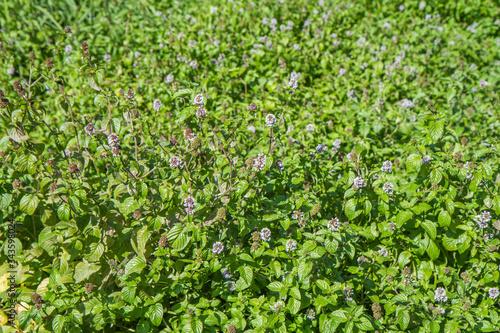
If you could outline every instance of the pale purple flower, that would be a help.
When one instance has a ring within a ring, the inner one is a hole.
[[[213,244],[212,252],[215,254],[220,254],[224,250],[224,246],[221,242],[217,242]]]
[[[383,248],[379,250],[378,253],[380,255],[384,257],[387,257],[388,253],[388,251],[384,248]]]
[[[271,127],[275,125],[276,121],[276,117],[272,114],[268,114],[265,119],[265,122],[266,126]]]
[[[435,291],[435,300],[438,302],[445,302],[449,299],[448,298],[446,294],[446,290],[444,288],[440,287],[437,287]]]
[[[316,148],[316,152],[319,154],[325,153],[324,152],[326,149],[326,145],[322,144],[318,144]]]
[[[354,187],[356,190],[360,188],[365,187],[366,185],[365,181],[360,177],[356,177],[353,182]]]
[[[340,228],[341,224],[338,218],[334,217],[336,218],[333,218],[329,221],[327,226],[328,228],[329,229],[333,231],[338,231]]]
[[[393,187],[392,183],[388,182],[386,182],[383,186],[383,191],[387,194],[393,194]]]
[[[173,156],[175,157],[171,157],[169,161],[171,169],[172,168],[177,168],[181,165],[182,161],[177,157]]]
[[[263,228],[260,233],[260,235],[261,239],[267,242],[269,242],[271,238],[271,231],[267,228]]]
[[[495,287],[496,288],[490,288],[488,291],[489,297],[492,299],[496,299],[499,295],[499,289]]]
[[[155,99],[153,103],[153,107],[155,111],[159,111],[159,108],[160,110],[162,104],[160,100],[159,99]]]
[[[286,251],[288,252],[293,251],[297,249],[297,245],[295,241],[293,240],[288,240],[286,244]]]

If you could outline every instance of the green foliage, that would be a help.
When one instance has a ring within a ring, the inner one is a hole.
[[[491,1],[406,1],[404,6],[394,1],[234,1],[168,2],[99,0],[89,2],[17,0],[2,4],[0,143],[0,263],[0,320],[3,332],[311,332],[495,332],[500,326],[498,289],[499,275],[500,187],[498,130],[500,126],[498,106],[500,7]],[[9,269],[7,258],[17,261],[17,329],[5,327]],[[16,223],[15,251],[8,249],[8,227],[12,219]]]

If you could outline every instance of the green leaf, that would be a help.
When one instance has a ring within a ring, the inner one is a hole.
[[[34,194],[27,194],[21,199],[20,204],[20,208],[21,210],[29,215],[33,215],[39,203],[39,201],[38,197]]]
[[[102,255],[104,252],[105,248],[104,244],[100,243],[94,243],[90,245],[90,249],[89,253],[86,257],[86,259],[90,262],[94,262],[99,261],[102,256]]]
[[[398,213],[398,214],[395,221],[398,227],[402,227],[405,222],[412,218],[413,214],[412,212],[408,211],[402,211]]]
[[[61,333],[64,327],[65,319],[65,317],[61,315],[56,315],[52,321],[52,326],[53,332],[57,333]]]
[[[157,303],[150,306],[149,309],[150,318],[153,325],[158,326],[161,324],[163,317],[163,315],[164,313],[162,304],[158,303]]]
[[[304,281],[308,278],[310,273],[312,269],[312,263],[310,262],[306,262],[302,261],[304,262],[299,263],[298,270],[299,281],[303,282]]]
[[[430,237],[430,238],[434,240],[436,238],[437,234],[435,223],[434,223],[430,221],[426,221],[421,224],[421,225],[426,232]]]
[[[125,302],[129,303],[133,303],[135,299],[136,289],[136,287],[134,286],[127,286],[122,289],[122,296]]]
[[[329,290],[330,288],[330,286],[326,281],[322,280],[316,280],[316,284],[317,284],[319,288],[321,288],[324,292]]]
[[[346,322],[348,321],[347,312],[343,310],[335,310],[337,311],[333,311],[330,316],[335,322],[339,322],[341,323]]]
[[[88,78],[88,83],[91,88],[95,90],[100,91],[102,90],[98,85],[95,80],[94,77],[90,76]]]
[[[438,221],[440,226],[443,227],[449,227],[451,222],[451,217],[450,215],[447,211],[443,210],[442,209],[438,216]]]
[[[133,257],[127,264],[125,268],[125,275],[128,275],[134,273],[140,273],[146,266],[146,261],[144,258],[140,257]]]
[[[275,281],[271,283],[266,287],[272,291],[279,292],[284,288],[284,287],[283,283]]]
[[[327,251],[331,254],[335,254],[338,248],[338,242],[335,240],[331,240],[327,238],[326,240],[325,238],[325,247]]]
[[[402,252],[401,252],[398,258],[398,263],[401,268],[407,265],[407,264],[410,260],[411,256],[411,253],[408,251],[404,251]]]
[[[360,319],[360,321],[355,323],[356,327],[363,331],[371,331],[374,329],[372,324],[371,323],[366,317],[362,316]]]
[[[0,210],[6,210],[9,206],[11,202],[12,198],[12,195],[8,193],[3,193],[0,197]]]
[[[84,262],[81,262],[76,265],[73,277],[75,281],[75,283],[78,283],[86,279],[96,272],[100,270],[100,266],[96,264],[92,264]]]
[[[449,320],[445,325],[444,329],[444,333],[457,333],[459,327],[458,322]],[[490,331],[482,331],[485,332],[490,332],[496,330],[494,329]]]
[[[439,256],[440,255],[440,251],[436,244],[431,240],[429,240],[429,244],[426,251],[429,256],[432,260],[436,260]]]
[[[403,308],[398,308],[399,311],[397,313],[398,318],[397,321],[400,326],[402,330],[406,330],[409,325],[410,321],[410,315],[409,311],[404,311]]]
[[[190,238],[187,234],[183,232],[183,233],[180,234],[173,243],[172,246],[175,250],[180,251],[182,250],[188,245]]]
[[[7,133],[12,140],[19,143],[23,142],[29,139],[29,136],[23,132],[23,130],[13,125],[8,125],[7,128]]]
[[[62,203],[58,208],[57,213],[60,220],[64,221],[68,221],[70,218],[70,206],[66,203]]]
[[[103,108],[107,106],[107,100],[104,94],[97,94],[94,98],[94,104],[99,108]]]
[[[293,297],[298,300],[301,300],[301,295],[300,290],[296,287],[290,289],[290,295]]]
[[[429,133],[434,142],[438,141],[442,136],[444,131],[444,122],[440,120],[439,121],[431,122],[428,127]]]
[[[242,267],[241,266],[238,270],[240,273],[241,278],[249,285],[252,283],[253,279],[253,271],[250,267],[246,266]]]
[[[300,300],[298,300],[294,298],[290,298],[288,302],[288,308],[290,312],[290,313],[295,314],[300,310],[301,304]]]
[[[344,209],[345,213],[349,220],[352,220],[360,214],[360,212],[357,212],[356,209],[357,200],[354,198],[350,198],[346,203]]]

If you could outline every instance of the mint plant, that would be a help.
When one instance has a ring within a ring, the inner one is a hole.
[[[45,2],[18,0],[5,3],[0,14],[1,37],[0,54],[0,217],[1,221],[0,320],[3,332],[486,332],[499,331],[500,222],[498,104],[500,7],[493,2],[357,1],[273,1],[135,2],[99,0],[91,2]]]

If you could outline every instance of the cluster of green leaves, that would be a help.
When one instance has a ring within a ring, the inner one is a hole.
[[[0,322],[3,332],[321,332],[494,332],[500,327],[500,307],[495,293],[499,280],[500,181],[497,131],[500,125],[498,106],[500,7],[492,1],[377,1],[208,1],[170,2],[99,0],[81,2],[20,0],[4,2],[0,17],[2,32],[0,80],[3,93],[0,126],[0,238],[7,239],[9,221],[16,221],[15,253],[18,315],[15,328],[6,326],[9,265],[0,265]],[[196,95],[203,94],[206,116],[200,118],[195,100]],[[9,257],[7,242],[1,244],[1,263]],[[446,298],[437,299],[436,288],[445,288]],[[289,83],[292,73],[298,75],[296,90]],[[193,214],[186,199],[194,199]],[[109,136],[114,133],[118,138],[118,145]]]

